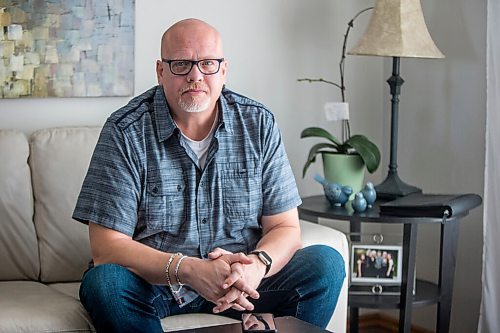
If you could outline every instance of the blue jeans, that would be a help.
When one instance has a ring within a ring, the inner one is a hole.
[[[84,274],[80,290],[80,299],[91,318],[97,332],[163,332],[159,319],[172,315],[188,313],[211,313],[214,304],[200,297],[182,308],[178,306],[167,287],[152,285],[122,266],[111,264],[103,264],[90,269]],[[278,273],[262,281],[258,289],[261,297],[257,300],[251,300],[255,307],[254,312],[269,312],[277,316],[293,316],[317,326],[325,328],[334,311],[345,276],[344,261],[340,254],[332,248],[324,245],[315,245],[297,251],[288,264]],[[230,309],[220,314],[237,319],[241,319],[241,312]]]

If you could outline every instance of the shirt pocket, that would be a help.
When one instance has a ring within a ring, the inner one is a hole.
[[[160,176],[160,175],[151,177],[147,182],[147,201],[146,210],[147,228],[151,230],[156,230],[167,231],[177,233],[179,226],[185,221],[186,213],[186,185],[184,176],[181,169],[177,171],[173,170],[172,174]]]
[[[231,220],[236,219],[243,223],[247,218],[257,218],[261,205],[262,198],[260,177],[258,174],[258,170],[253,163],[224,163],[221,167],[223,207],[224,215]]]

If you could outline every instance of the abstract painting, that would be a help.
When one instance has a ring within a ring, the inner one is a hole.
[[[0,0],[0,98],[41,97],[87,97],[110,96],[129,96],[133,94],[134,78],[134,0]]]

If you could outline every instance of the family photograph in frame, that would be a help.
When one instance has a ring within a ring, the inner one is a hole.
[[[396,285],[401,284],[402,270],[401,259],[402,261],[402,247],[393,245],[352,245],[351,262],[351,284],[367,284],[390,285]]]

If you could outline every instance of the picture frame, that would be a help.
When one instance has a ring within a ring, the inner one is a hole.
[[[400,285],[402,277],[402,246],[389,245],[357,244],[351,246],[351,284],[360,285],[379,285],[383,286]]]

